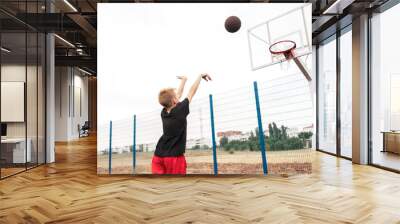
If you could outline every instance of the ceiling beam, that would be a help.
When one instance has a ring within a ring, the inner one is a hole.
[[[354,0],[337,0],[335,1],[334,1],[323,10],[323,14],[342,14],[345,9],[354,2],[356,1]]]
[[[58,66],[74,66],[87,67],[94,71],[96,71],[97,64],[97,60],[96,57],[86,56],[55,56],[55,65]]]
[[[97,35],[97,30],[88,22],[86,18],[79,14],[75,14],[68,14],[67,16],[72,20],[79,26],[80,26],[85,33],[91,38],[89,39],[96,39]],[[94,45],[96,45],[95,43]]]
[[[312,32],[314,33],[324,28],[324,24],[326,26],[327,23],[334,18],[336,17],[334,16],[321,16],[317,17],[317,21],[316,19],[312,24]]]

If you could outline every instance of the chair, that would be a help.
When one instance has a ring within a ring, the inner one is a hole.
[[[80,128],[80,125],[78,125],[79,133],[79,138],[83,137],[87,137],[89,135],[89,131],[90,127],[89,121],[85,121],[85,122]]]

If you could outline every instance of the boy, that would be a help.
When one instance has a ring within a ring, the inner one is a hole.
[[[193,84],[189,91],[187,96],[183,101],[178,102],[182,95],[185,84],[188,79],[184,76],[178,76],[177,78],[181,80],[178,90],[176,91],[172,88],[162,89],[159,94],[159,102],[163,107],[161,114],[161,116],[163,127],[163,134],[159,140],[152,160],[152,174],[186,174],[186,161],[184,156],[186,145],[186,136],[187,122],[186,118],[189,113],[189,104],[195,94],[202,79],[206,81],[212,80],[208,74],[201,74]]]

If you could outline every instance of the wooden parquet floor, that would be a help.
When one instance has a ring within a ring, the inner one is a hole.
[[[368,166],[352,165],[349,161],[316,152],[312,174],[287,177],[273,176],[227,176],[215,177],[211,176],[183,177],[135,177],[127,176],[99,177],[96,173],[96,139],[92,137],[66,144],[57,144],[56,153],[56,163],[40,167],[7,179],[0,181],[0,223],[211,223],[381,223],[400,223],[400,175]]]

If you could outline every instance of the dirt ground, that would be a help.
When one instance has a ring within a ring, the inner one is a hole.
[[[308,174],[312,172],[312,162],[314,154],[314,150],[310,149],[303,149],[299,150],[273,151],[267,151],[268,173],[273,174],[285,175]],[[232,153],[222,150],[217,150],[218,174],[263,174],[261,154],[259,151],[236,151]],[[187,150],[185,155],[187,162],[187,174],[214,174],[212,150]],[[112,154],[112,174],[132,174],[132,153],[125,153],[121,154]],[[154,152],[136,152],[136,165],[135,174],[151,174],[151,160]],[[97,168],[99,174],[108,174],[108,155],[98,155]]]

